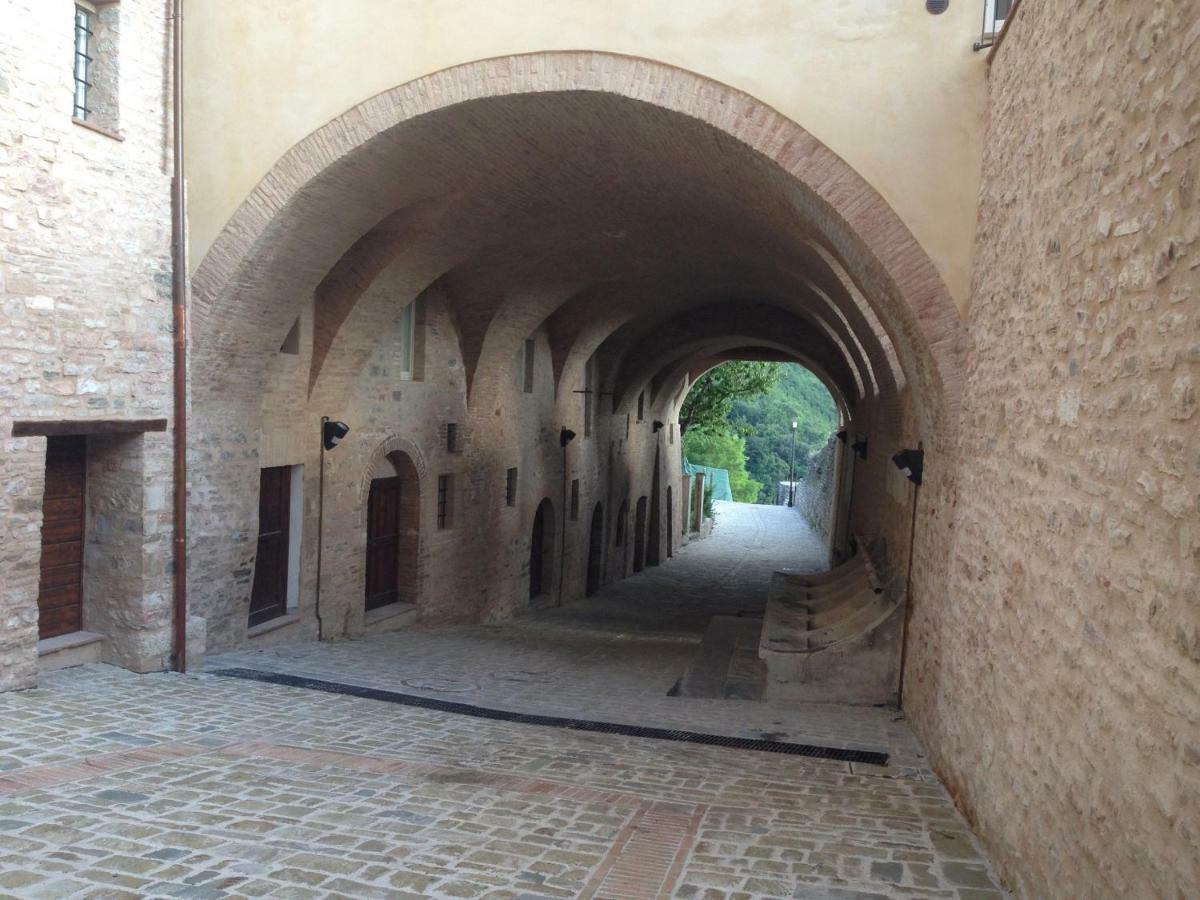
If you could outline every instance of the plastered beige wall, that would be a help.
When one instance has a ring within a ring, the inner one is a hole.
[[[969,292],[985,96],[984,61],[970,49],[979,21],[978,3],[958,0],[940,17],[928,14],[919,0],[848,0],[832,5],[800,0],[663,0],[659,2],[571,0],[555,4],[526,0],[445,0],[435,3],[412,0],[340,0],[336,3],[307,0],[186,0],[185,71],[191,262],[196,266],[229,217],[283,153],[314,130],[370,96],[437,70],[483,58],[538,51],[588,49],[645,57],[687,69],[739,89],[780,110],[835,150],[886,198],[933,259],[962,310]]]

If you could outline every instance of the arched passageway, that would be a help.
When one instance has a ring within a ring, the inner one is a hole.
[[[556,517],[530,548],[528,582],[504,548],[518,546],[536,525],[520,515],[578,479],[581,505],[640,496],[632,524],[626,502],[616,514],[610,575],[619,577],[662,558],[662,489],[682,478],[676,435],[679,403],[699,374],[729,359],[797,360],[808,366],[836,395],[845,427],[880,450],[854,470],[854,500],[844,531],[879,534],[897,562],[907,554],[912,496],[889,470],[888,451],[923,440],[932,460],[952,436],[964,337],[953,305],[930,260],[877,192],[809,133],[746,95],[669,66],[604,53],[544,53],[475,63],[394,88],[341,116],[288,152],[215,241],[193,278],[193,479],[195,483],[190,566],[194,605],[208,617],[215,648],[244,640],[249,584],[237,574],[256,515],[257,458],[316,466],[311,435],[322,415],[348,421],[353,432],[328,462],[323,534],[342,535],[340,524],[363,520],[352,489],[372,448],[392,434],[408,434],[426,459],[445,459],[446,507],[463,504],[433,527],[423,577],[439,586],[437,603],[421,615],[457,620],[506,616],[558,584],[557,562],[571,591],[587,590],[589,558],[581,535],[555,550]],[[354,542],[334,539],[323,548],[326,573],[360,567]],[[344,579],[322,578],[321,610],[346,606]],[[931,463],[923,490],[932,507],[942,505],[947,484]],[[308,577],[299,603],[312,611],[317,591]],[[294,328],[299,352],[280,353]],[[555,439],[568,431],[579,437],[568,447]]]
[[[589,533],[585,591],[585,596],[591,596],[597,592],[601,586],[603,578],[603,552],[604,548],[603,533],[603,507],[602,503],[597,503],[592,514]]]
[[[541,501],[536,510],[531,530],[529,560],[528,595],[531,602],[545,602],[553,589],[556,533],[555,528],[555,514],[551,501],[547,498]]]

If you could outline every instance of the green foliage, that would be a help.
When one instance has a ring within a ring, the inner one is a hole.
[[[776,364],[780,370],[773,385],[762,395],[734,399],[729,419],[732,427],[745,436],[746,467],[750,478],[763,484],[760,502],[774,502],[775,483],[788,480],[791,445],[791,421],[797,421],[795,468],[797,480],[801,479],[807,468],[809,458],[823,446],[837,427],[838,417],[835,403],[828,391],[816,376],[798,364]]]
[[[746,440],[726,427],[714,430],[693,427],[684,435],[684,452],[690,462],[725,469],[729,472],[730,490],[736,502],[756,502],[764,485],[750,477],[746,467]]]
[[[691,427],[715,432],[728,429],[730,415],[738,398],[749,398],[773,389],[780,376],[780,364],[767,362],[735,361],[720,365],[701,376],[692,387],[681,409],[679,419],[681,433],[686,434]]]
[[[804,477],[810,456],[822,448],[836,429],[838,418],[835,402],[821,381],[801,365],[789,363],[729,362],[715,368],[697,380],[684,403],[680,417],[684,453],[691,462],[726,469],[730,478],[730,488],[735,501],[773,503],[776,483],[788,480],[792,443],[791,421],[797,421],[794,471],[798,481]]]
[[[714,515],[714,490],[710,485],[705,489],[703,501],[703,516],[708,519],[712,519]]]

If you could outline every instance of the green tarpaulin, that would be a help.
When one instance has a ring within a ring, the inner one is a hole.
[[[701,472],[705,473],[705,492],[711,491],[714,500],[721,501],[732,501],[733,497],[731,491],[728,470],[709,466],[691,464],[685,456],[683,463],[683,473],[687,475],[694,475]]]

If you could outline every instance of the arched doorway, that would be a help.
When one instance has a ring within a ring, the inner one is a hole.
[[[590,596],[600,589],[602,578],[603,554],[603,511],[601,503],[597,503],[594,509],[590,527],[588,559],[587,563],[585,596]]]
[[[644,569],[646,558],[646,539],[648,504],[648,499],[645,495],[638,499],[636,507],[634,531],[634,549],[633,572],[640,572]]]
[[[419,525],[420,521],[420,490],[419,479],[415,466],[406,454],[396,451],[383,460],[372,474],[367,507],[366,571],[364,604],[367,611],[398,603],[415,603],[418,595]]]
[[[535,513],[531,536],[529,571],[529,599],[533,601],[550,593],[553,582],[554,539],[555,521],[554,510],[550,498],[545,498],[539,505]]]

